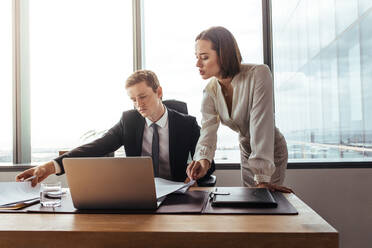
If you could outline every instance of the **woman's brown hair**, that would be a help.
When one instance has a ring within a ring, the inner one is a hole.
[[[219,63],[221,70],[221,77],[226,78],[233,77],[240,72],[240,67],[242,59],[240,51],[236,41],[234,37],[230,31],[223,27],[218,26],[216,27],[212,27],[208,29],[203,31],[196,37],[195,41],[200,40],[209,40],[212,44],[212,49],[216,51],[219,58]]]

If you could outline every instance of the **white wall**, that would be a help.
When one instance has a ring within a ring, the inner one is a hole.
[[[339,231],[340,239],[340,248],[372,248],[372,169],[308,169],[296,170],[292,169],[287,171],[287,175],[285,184],[293,189],[298,196],[335,228]],[[240,171],[236,170],[220,170],[215,173],[217,177],[217,186],[240,186]],[[13,180],[17,172],[2,172],[0,175],[0,181],[6,181]],[[54,181],[57,180],[62,181],[63,185],[67,186],[65,176],[58,177],[52,176],[46,180]]]

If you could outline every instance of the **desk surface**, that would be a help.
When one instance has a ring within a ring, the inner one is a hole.
[[[289,194],[287,198],[298,211],[299,215],[171,215],[131,214],[53,214],[27,213],[0,213],[0,247],[108,247],[209,247],[218,248],[243,247],[247,245],[251,247],[299,247],[303,248],[310,247],[338,247],[338,232],[315,212],[295,195]]]

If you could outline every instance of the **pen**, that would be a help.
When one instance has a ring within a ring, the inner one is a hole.
[[[214,196],[219,195],[230,195],[230,192],[217,192],[218,187],[217,187],[213,190],[215,191],[210,192],[209,197],[212,199]]]
[[[36,204],[40,202],[40,198],[34,198],[36,199],[27,200],[29,201],[19,202],[13,203],[0,206],[0,210],[16,210],[20,209]]]
[[[32,181],[35,177],[36,179],[36,176],[32,176],[28,178],[23,181]]]

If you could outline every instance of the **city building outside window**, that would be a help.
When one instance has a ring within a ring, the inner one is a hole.
[[[276,113],[276,122],[283,132],[287,140],[290,160],[295,161],[355,161],[372,160],[372,118],[369,112],[372,107],[372,39],[372,29],[370,24],[372,20],[372,3],[368,1],[324,0],[306,1],[302,0],[288,2],[272,1],[273,45],[274,74]]]

